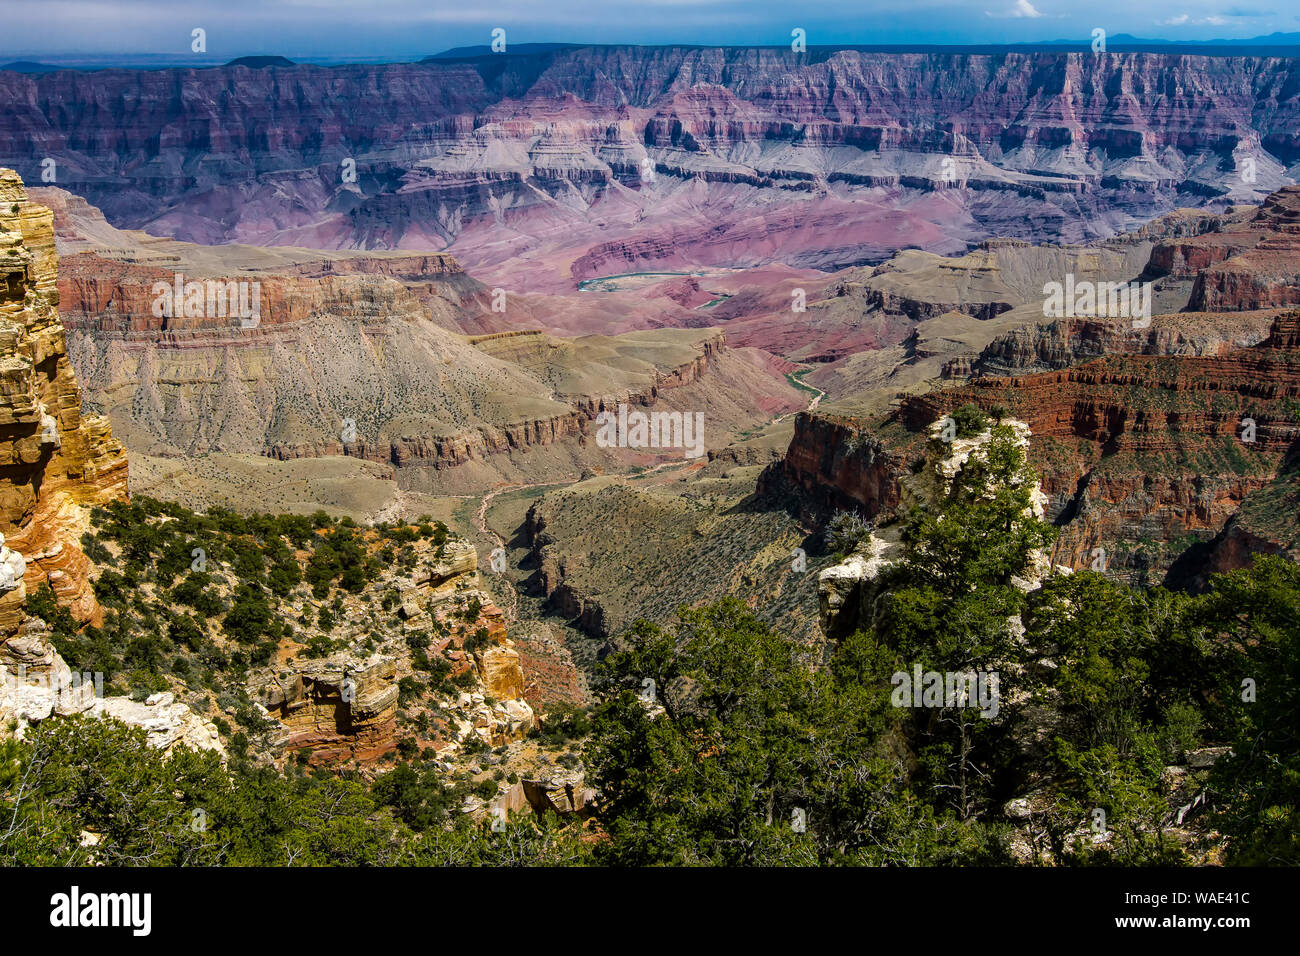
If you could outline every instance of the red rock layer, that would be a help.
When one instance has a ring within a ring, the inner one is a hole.
[[[1189,307],[1195,310],[1216,311],[1279,308],[1300,305],[1300,186],[1290,186],[1269,196],[1251,221],[1240,228],[1204,236],[1198,240],[1199,249],[1211,260],[1199,271]]]
[[[1073,214],[1119,208],[1139,215],[1168,208],[1187,195],[1222,196],[1231,186],[1208,160],[1230,152],[1257,155],[1263,175],[1276,175],[1300,154],[1300,89],[1294,59],[1143,53],[1044,52],[971,54],[606,46],[512,55],[505,71],[489,59],[411,64],[140,70],[1,74],[0,153],[39,170],[42,158],[56,159],[61,180],[106,208],[112,220],[202,242],[246,241],[345,248],[440,248],[507,222],[562,222],[575,232],[559,260],[580,276],[622,261],[740,255],[757,246],[765,260],[839,266],[880,218],[860,203],[822,203],[833,190],[854,186],[946,192],[956,188],[939,173],[939,156],[970,162],[959,191],[970,195],[977,219],[1035,234],[1028,210]],[[610,241],[604,215],[566,209],[568,202],[635,208],[630,193],[646,186],[649,171],[687,181],[709,194],[762,191],[766,205],[786,207],[727,239],[712,221],[693,225],[688,209],[671,217],[682,228]],[[897,208],[903,241],[964,243],[968,236]],[[503,261],[500,239],[475,246],[481,263]],[[477,163],[489,142],[507,147],[504,159]],[[1057,176],[1032,172],[1049,149]],[[340,167],[356,160],[357,181],[342,181]],[[1005,202],[986,203],[979,191],[1005,190]],[[1201,177],[1179,194],[1185,175]]]
[[[1052,559],[1067,566],[1088,567],[1092,549],[1119,540],[1149,539],[1169,547],[1189,535],[1205,539],[1219,532],[1249,494],[1270,483],[1300,430],[1292,409],[1300,397],[1300,356],[1296,351],[1298,316],[1293,312],[1276,320],[1270,337],[1258,346],[1215,357],[1111,356],[1059,371],[1019,377],[977,380],[968,386],[905,399],[898,413],[899,423],[914,433],[967,401],[988,409],[1002,407],[1032,428],[1030,456],[1063,529]],[[1176,549],[1158,562],[1176,557]]]
[[[89,563],[76,545],[87,526],[88,507],[127,495],[127,460],[104,418],[82,415],[80,390],[68,359],[63,327],[58,316],[57,265],[51,211],[28,201],[22,181],[12,170],[0,170],[0,527],[8,546],[27,558],[26,589],[48,583],[79,620],[96,620],[99,611],[88,582]]]

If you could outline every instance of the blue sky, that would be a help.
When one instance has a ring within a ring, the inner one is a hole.
[[[492,28],[505,28],[508,42],[670,43],[739,45],[788,43],[792,28],[804,28],[810,46],[861,43],[1005,43],[1078,37],[1084,43],[1096,27],[1146,38],[1187,39],[1242,38],[1271,33],[1300,31],[1300,7],[1295,0],[1248,0],[1244,4],[1211,0],[947,0],[820,0],[806,5],[782,0],[483,0],[449,3],[437,0],[122,0],[0,0],[6,30],[0,41],[0,54],[60,53],[188,55],[192,28],[206,30],[209,56],[218,59],[257,53],[314,56],[414,58],[453,47],[488,43]]]

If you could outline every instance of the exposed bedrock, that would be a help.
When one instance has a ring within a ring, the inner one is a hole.
[[[1294,480],[1283,467],[1300,434],[1294,410],[1300,400],[1300,364],[1296,363],[1300,313],[1290,311],[1275,318],[1269,336],[1255,346],[1211,356],[1112,355],[1053,372],[974,380],[968,385],[907,397],[883,423],[813,414],[801,416],[781,470],[787,478],[830,506],[854,505],[867,516],[892,509],[900,499],[901,479],[920,453],[928,426],[968,402],[1024,420],[1031,427],[1030,460],[1041,475],[1047,516],[1062,527],[1051,561],[1071,567],[1092,567],[1098,547],[1106,551],[1109,570],[1131,574],[1163,574],[1187,548],[1212,542],[1234,515],[1243,528],[1217,548],[1219,564],[1228,567],[1251,551],[1241,541],[1266,538],[1258,519],[1247,525],[1250,502],[1267,493],[1283,527],[1271,535],[1292,544],[1294,504],[1278,507]]]
[[[192,240],[342,248],[442,248],[450,245],[470,265],[507,268],[526,249],[553,259],[536,274],[594,275],[659,261],[755,265],[760,260],[829,268],[879,260],[903,245],[953,252],[992,234],[1067,240],[1113,233],[1179,206],[1256,198],[1281,185],[1300,154],[1300,87],[1295,59],[1131,53],[1046,52],[967,54],[608,46],[456,61],[374,65],[0,73],[0,95],[11,107],[0,120],[0,159],[33,177],[54,159],[58,183],[102,206],[114,223]],[[521,227],[509,249],[486,238],[500,226]],[[736,262],[746,248],[756,261]]]

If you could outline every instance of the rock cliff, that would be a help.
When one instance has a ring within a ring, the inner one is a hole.
[[[1038,325],[1028,325],[1002,334],[985,348],[967,371],[967,375],[997,377],[1062,369],[1110,354],[1135,354],[1189,356],[1213,356],[1261,343],[1268,335],[1277,312],[1266,310],[1243,312],[1184,313],[1154,317],[1149,328],[1135,329],[1130,319],[1061,319]]]
[[[0,710],[0,735],[55,716],[82,715],[113,718],[147,729],[149,745],[167,750],[179,744],[224,753],[216,727],[164,693],[141,701],[103,695],[103,675],[74,673],[50,643],[46,623],[25,613],[28,594],[45,584],[80,623],[98,621],[100,610],[90,586],[91,564],[78,546],[92,507],[127,496],[127,460],[104,418],[82,414],[81,394],[68,357],[58,310],[57,263],[51,210],[28,201],[22,181],[12,170],[0,169]]]
[[[1300,374],[1295,351],[1300,312],[1275,317],[1268,338],[1253,347],[1228,351],[1216,356],[1111,355],[1056,371],[1002,378],[980,378],[964,386],[906,397],[886,421],[874,423],[819,414],[799,416],[789,452],[778,470],[827,506],[853,506],[869,516],[891,508],[900,500],[907,475],[920,454],[927,428],[963,404],[1005,410],[1028,424],[1034,437],[1029,453],[1048,499],[1046,514],[1062,528],[1051,561],[1070,567],[1092,567],[1097,547],[1103,549],[1108,570],[1132,576],[1163,575],[1190,546],[1210,543],[1249,497],[1273,483],[1300,434],[1293,410],[1300,395]]]
[[[1192,309],[1208,311],[1282,308],[1300,304],[1300,186],[1291,186],[1270,195],[1248,222],[1200,237],[1198,244],[1210,260],[1198,273],[1191,299]]]
[[[1294,59],[1148,53],[1016,52],[985,54],[602,46],[517,54],[411,64],[50,72],[0,72],[0,97],[14,106],[0,121],[0,158],[32,176],[54,159],[59,183],[105,208],[113,222],[197,241],[380,249],[452,247],[473,270],[518,275],[521,252],[537,253],[524,268],[536,283],[686,264],[749,266],[776,261],[825,269],[878,261],[905,245],[951,253],[990,235],[1056,240],[1111,233],[1180,205],[1256,198],[1281,184],[1298,159],[1300,96]],[[494,237],[500,224],[514,230],[507,248]]]
[[[57,267],[51,211],[28,201],[21,179],[11,170],[0,170],[0,526],[7,548],[23,556],[25,574],[13,575],[0,601],[6,607],[0,629],[11,632],[16,623],[12,604],[21,603],[25,590],[48,584],[79,621],[93,620],[98,610],[88,582],[89,564],[78,548],[89,507],[127,495],[127,459],[104,417],[82,414],[81,394],[68,355],[58,310]]]
[[[173,458],[219,452],[265,455],[281,461],[341,454],[393,465],[408,478],[418,469],[440,470],[524,449],[584,439],[591,416],[620,403],[651,405],[666,391],[694,383],[713,366],[726,345],[719,330],[673,329],[567,340],[536,332],[466,335],[483,289],[449,256],[436,253],[333,253],[294,248],[206,247],[113,228],[94,207],[58,188],[40,191],[54,205],[61,270],[59,281],[71,356],[90,403],[110,415],[133,452]],[[234,283],[250,317],[215,295]]]
[[[387,577],[375,588],[391,594],[401,623],[379,635],[376,650],[367,657],[354,649],[361,639],[374,634],[364,601],[345,608],[336,635],[350,648],[316,660],[304,655],[258,671],[250,680],[249,693],[273,723],[268,740],[273,755],[301,753],[314,765],[370,766],[397,748],[400,737],[413,735],[444,759],[459,751],[468,739],[496,748],[519,739],[535,726],[533,709],[524,697],[525,680],[518,652],[506,635],[504,616],[481,588],[474,546],[454,539],[435,549],[425,541],[414,545],[415,569]],[[428,654],[449,662],[449,673],[461,690],[428,708],[413,704],[400,708],[399,680],[414,674],[413,645],[405,637],[430,631],[436,636],[426,645]]]
[[[821,630],[830,638],[839,638],[867,624],[879,592],[878,580],[882,572],[902,555],[901,528],[896,519],[914,508],[929,509],[948,494],[952,484],[972,463],[986,463],[993,432],[991,426],[970,437],[942,440],[943,421],[936,421],[924,430],[925,441],[916,467],[897,475],[898,498],[889,509],[878,512],[883,522],[842,561],[819,572],[818,579]],[[1011,579],[1016,586],[1026,591],[1034,589],[1053,570],[1047,553],[1035,550],[1021,576]],[[1028,451],[1030,444],[1030,427],[1017,419],[1004,419],[998,424],[1009,429],[1016,447]],[[1039,487],[1031,489],[1025,516],[1043,519],[1048,499]]]
[[[1300,189],[1287,186],[1255,209],[1233,209],[1221,216],[1175,214],[1130,237],[1134,251],[1150,251],[1140,278],[1155,283],[1157,308],[1148,322],[1114,318],[1069,318],[1023,324],[993,337],[968,367],[953,359],[945,365],[946,379],[974,375],[969,384],[899,396],[895,409],[882,419],[831,406],[797,417],[793,439],[782,462],[764,474],[763,485],[799,488],[816,511],[850,507],[869,517],[895,508],[910,470],[917,467],[925,428],[965,403],[1003,411],[1028,423],[1035,438],[1029,452],[1048,498],[1047,515],[1062,528],[1051,560],[1068,567],[1093,567],[1100,548],[1107,570],[1141,580],[1168,575],[1171,583],[1196,583],[1210,570],[1237,567],[1254,550],[1291,552],[1297,540],[1292,524],[1297,420],[1296,330],[1300,314],[1271,307],[1293,301],[1300,263],[1296,239],[1300,221]],[[1029,269],[1024,281],[1058,278],[1059,272]]]

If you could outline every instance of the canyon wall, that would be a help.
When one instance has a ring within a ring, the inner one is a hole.
[[[1035,438],[1030,453],[1050,502],[1049,513],[1063,525],[1052,560],[1071,567],[1088,567],[1094,547],[1109,549],[1113,568],[1130,557],[1139,571],[1147,560],[1163,571],[1188,544],[1214,536],[1249,494],[1269,483],[1300,429],[1289,408],[1300,392],[1291,352],[1273,349],[1267,344],[1215,358],[1112,356],[1056,372],[1005,379],[978,380],[970,386],[903,402],[899,417],[905,427],[919,427],[969,401],[988,409],[1000,406],[1029,422]]]
[[[899,396],[895,409],[882,420],[825,409],[799,416],[785,459],[764,474],[764,485],[797,489],[816,511],[850,507],[870,517],[895,511],[908,471],[917,466],[927,428],[965,404],[1024,421],[1031,428],[1030,460],[1041,475],[1047,515],[1061,529],[1051,557],[1055,563],[1075,568],[1094,567],[1099,555],[1107,570],[1141,580],[1167,576],[1171,583],[1198,586],[1210,572],[1242,565],[1253,552],[1294,553],[1300,538],[1295,519],[1296,453],[1300,436],[1299,312],[1270,306],[1293,304],[1300,279],[1300,187],[1282,187],[1256,209],[1235,209],[1219,217],[1175,213],[1133,239],[1155,240],[1140,279],[1155,285],[1154,298],[1174,307],[1148,318],[1069,318],[1029,323],[995,336],[971,363],[947,362],[943,377],[975,376],[966,384]],[[1039,271],[1034,281],[1061,277]]]
[[[1021,327],[1000,335],[986,347],[966,371],[977,376],[1005,376],[1062,369],[1111,354],[1214,356],[1260,343],[1267,338],[1276,312],[1266,310],[1224,313],[1188,313],[1155,317],[1148,328],[1135,328],[1131,319],[1067,318]]]
[[[1267,197],[1257,212],[1247,223],[1201,237],[1200,246],[1210,250],[1211,260],[1198,272],[1190,303],[1191,308],[1205,311],[1279,308],[1300,305],[1300,186],[1292,186]]]
[[[114,223],[197,241],[384,249],[453,247],[469,266],[542,284],[677,263],[749,266],[777,261],[826,269],[880,260],[905,245],[952,253],[991,235],[1060,240],[1111,234],[1178,206],[1260,197],[1281,184],[1300,158],[1300,86],[1293,58],[1090,52],[917,53],[607,46],[385,65],[285,66],[0,74],[0,96],[11,106],[0,120],[0,159],[34,177],[54,162],[54,182],[102,206]],[[507,250],[491,238],[501,225],[518,229]]]
[[[128,463],[105,418],[82,414],[81,395],[68,355],[58,309],[57,260],[51,210],[29,201],[23,183],[14,171],[0,168],[0,736],[50,717],[76,714],[113,718],[145,729],[148,745],[165,750],[182,745],[225,753],[215,726],[166,693],[154,694],[142,702],[123,697],[102,697],[103,675],[75,674],[52,646],[46,622],[26,614],[26,598],[46,584],[77,621],[100,623],[101,612],[91,587],[91,563],[78,547],[92,507],[127,496]]]
[[[765,470],[759,481],[759,493],[785,488],[794,489],[818,511],[855,510],[872,517],[895,508],[900,503],[900,488],[897,478],[906,461],[899,453],[863,431],[859,423],[841,416],[804,412],[796,415],[794,435],[783,459]]]
[[[51,211],[28,201],[22,181],[12,170],[0,170],[0,530],[8,548],[24,557],[25,569],[5,586],[0,631],[12,632],[24,591],[47,583],[80,621],[94,620],[99,612],[88,582],[89,563],[77,547],[91,507],[127,495],[127,460],[104,417],[82,414],[81,393],[70,362],[58,309],[57,264]]]
[[[653,404],[664,390],[695,383],[716,361],[726,341],[718,330],[687,330],[562,340],[537,332],[465,336],[462,331],[483,308],[484,286],[467,276],[453,257],[438,253],[334,253],[283,247],[201,246],[114,228],[91,205],[61,189],[40,190],[54,208],[61,267],[59,283],[71,356],[92,406],[109,414],[134,453],[173,457],[220,451],[292,459],[344,454],[410,469],[442,469],[516,450],[583,439],[591,416],[620,403]]]
[[[1108,571],[1142,579],[1164,576],[1189,548],[1210,546],[1251,498],[1273,487],[1300,437],[1300,369],[1295,352],[1300,313],[1290,312],[1275,317],[1268,337],[1254,347],[1205,356],[1111,355],[1055,371],[1001,378],[979,378],[966,385],[906,397],[884,423],[817,415],[800,415],[787,457],[771,473],[809,491],[826,506],[852,506],[867,515],[888,514],[898,503],[908,466],[919,459],[933,423],[967,403],[1025,421],[1032,433],[1028,456],[1041,477],[1047,517],[1061,528],[1050,558],[1053,563],[1077,568],[1092,567],[1100,547]],[[1250,550],[1225,541],[1217,550],[1221,569],[1247,557]],[[1279,511],[1274,524],[1294,525],[1294,505]],[[1266,536],[1256,533],[1256,549],[1280,551],[1283,545],[1263,546]],[[1233,538],[1239,546],[1244,527]]]

